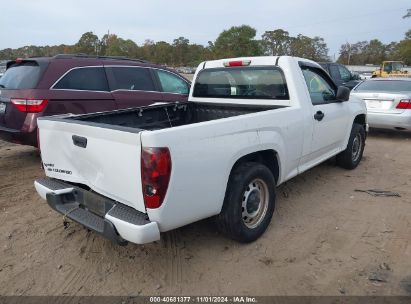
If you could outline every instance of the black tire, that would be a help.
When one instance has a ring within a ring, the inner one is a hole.
[[[248,243],[256,240],[265,232],[271,221],[275,206],[275,180],[270,170],[265,166],[259,163],[251,162],[241,164],[234,169],[230,176],[223,205],[222,212],[216,217],[218,230],[228,237],[241,242]],[[243,218],[245,211],[250,217]],[[251,220],[253,213],[256,214],[255,219]],[[248,214],[249,210],[252,213]],[[245,209],[244,204],[247,206]]]
[[[347,169],[353,169],[357,167],[360,162],[362,158],[365,145],[365,131],[363,126],[359,124],[354,123],[351,132],[347,147],[345,150],[337,155],[337,164],[341,167]],[[356,141],[359,141],[359,147],[356,142]]]

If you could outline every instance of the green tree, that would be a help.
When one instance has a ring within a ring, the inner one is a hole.
[[[187,66],[196,66],[201,62],[205,60],[207,60],[208,54],[208,49],[201,45],[195,44],[190,44],[189,49],[187,61]]]
[[[126,39],[121,38],[114,34],[109,34],[111,35],[105,34],[101,40],[101,50],[100,54],[108,56],[124,56],[132,58],[136,57],[138,52],[138,48],[137,44],[133,41],[129,39],[125,40]]]
[[[146,39],[143,45],[139,48],[139,53],[138,51],[139,56],[138,57],[145,60],[152,61],[155,55],[155,43],[153,40],[147,39]]]
[[[308,37],[301,34],[296,37],[292,37],[290,44],[290,55],[310,59],[316,61],[329,61],[328,54],[328,49],[326,44],[323,38],[317,36],[313,38]]]
[[[399,58],[405,62],[405,64],[410,65],[411,65],[411,30],[408,30],[405,35],[405,39],[399,42],[398,47],[398,52]]]
[[[399,45],[400,44],[396,42],[392,42],[386,45],[385,46],[385,58],[388,60],[400,60],[398,49]]]
[[[259,41],[255,39],[256,33],[255,29],[247,25],[240,26],[234,26],[229,29],[222,32],[215,41],[212,46],[212,50],[214,57],[218,58],[225,57],[257,56],[262,54],[262,50]]]
[[[79,40],[75,45],[74,49],[76,53],[93,54],[97,54],[99,53],[99,49],[100,43],[98,36],[94,34],[94,33],[90,31],[83,34]]]
[[[173,55],[173,46],[168,43],[164,41],[160,41],[152,45],[153,51],[153,57],[150,59],[154,62],[160,64],[167,64],[171,63]]]
[[[184,37],[180,37],[176,39],[174,39],[173,44],[174,51],[173,54],[173,64],[175,65],[179,65],[183,66],[187,65],[187,64],[189,60],[188,56],[189,44],[189,39],[188,39]]]
[[[290,50],[291,38],[288,32],[281,29],[277,29],[272,31],[266,31],[262,36],[262,45],[264,54],[269,55],[290,55]]]

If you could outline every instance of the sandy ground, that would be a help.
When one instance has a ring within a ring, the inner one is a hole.
[[[196,295],[411,295],[411,136],[375,132],[368,139],[363,161],[356,170],[348,171],[336,167],[331,160],[293,179],[279,188],[277,206],[271,225],[262,238],[251,244],[243,245],[227,239],[217,233],[212,220],[206,220],[162,235],[161,241],[143,246],[133,245],[119,247],[74,223],[64,230],[62,216],[52,210],[36,195],[32,180],[43,175],[37,150],[31,148],[0,142],[0,295],[153,295],[157,294]],[[398,192],[402,197],[383,198],[353,191],[356,189],[380,189]]]

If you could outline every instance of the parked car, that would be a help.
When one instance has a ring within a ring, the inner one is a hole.
[[[196,72],[190,93],[189,102],[159,105],[75,116],[65,115],[39,118],[39,134],[42,160],[47,177],[35,180],[35,188],[53,209],[120,244],[128,241],[141,244],[158,240],[161,233],[215,215],[218,226],[225,235],[242,242],[252,242],[263,234],[270,222],[274,211],[276,186],[336,155],[338,165],[352,170],[361,162],[366,136],[366,106],[359,98],[349,98],[350,92],[346,87],[337,87],[326,72],[315,62],[299,58],[284,56],[280,57],[256,57],[210,61],[201,63]]]
[[[19,59],[8,62],[6,72],[0,80],[0,139],[27,145],[37,146],[37,117],[67,113],[80,114],[92,112],[112,110],[148,105],[157,102],[166,102],[187,101],[190,84],[186,79],[171,70],[143,61],[117,57],[102,57],[78,55],[59,55],[52,57]]]
[[[357,84],[361,82],[361,80],[359,74],[350,72],[344,65],[336,63],[325,63],[323,62],[319,64],[329,73],[329,74],[337,86],[345,86],[349,88],[350,90],[354,88]]]
[[[362,99],[366,102],[368,114],[368,120],[370,127],[376,128],[397,130],[404,131],[411,131],[411,78],[373,78],[359,84],[352,92],[353,96],[356,96]]]
[[[359,74],[360,80],[366,80],[372,78],[372,73],[370,72],[363,72]]]

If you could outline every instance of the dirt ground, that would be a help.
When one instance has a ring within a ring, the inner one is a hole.
[[[277,192],[277,206],[272,222],[264,236],[254,243],[245,245],[228,240],[216,232],[212,220],[206,220],[162,235],[161,241],[143,246],[133,245],[119,247],[74,223],[64,230],[62,216],[50,209],[45,201],[41,200],[33,188],[33,180],[43,175],[37,150],[0,141],[0,295],[210,295],[411,295],[411,136],[388,133],[374,133],[369,136],[363,161],[356,170],[348,171],[335,167],[332,161],[314,168],[281,186]],[[380,189],[398,192],[402,197],[374,197],[354,189]]]

